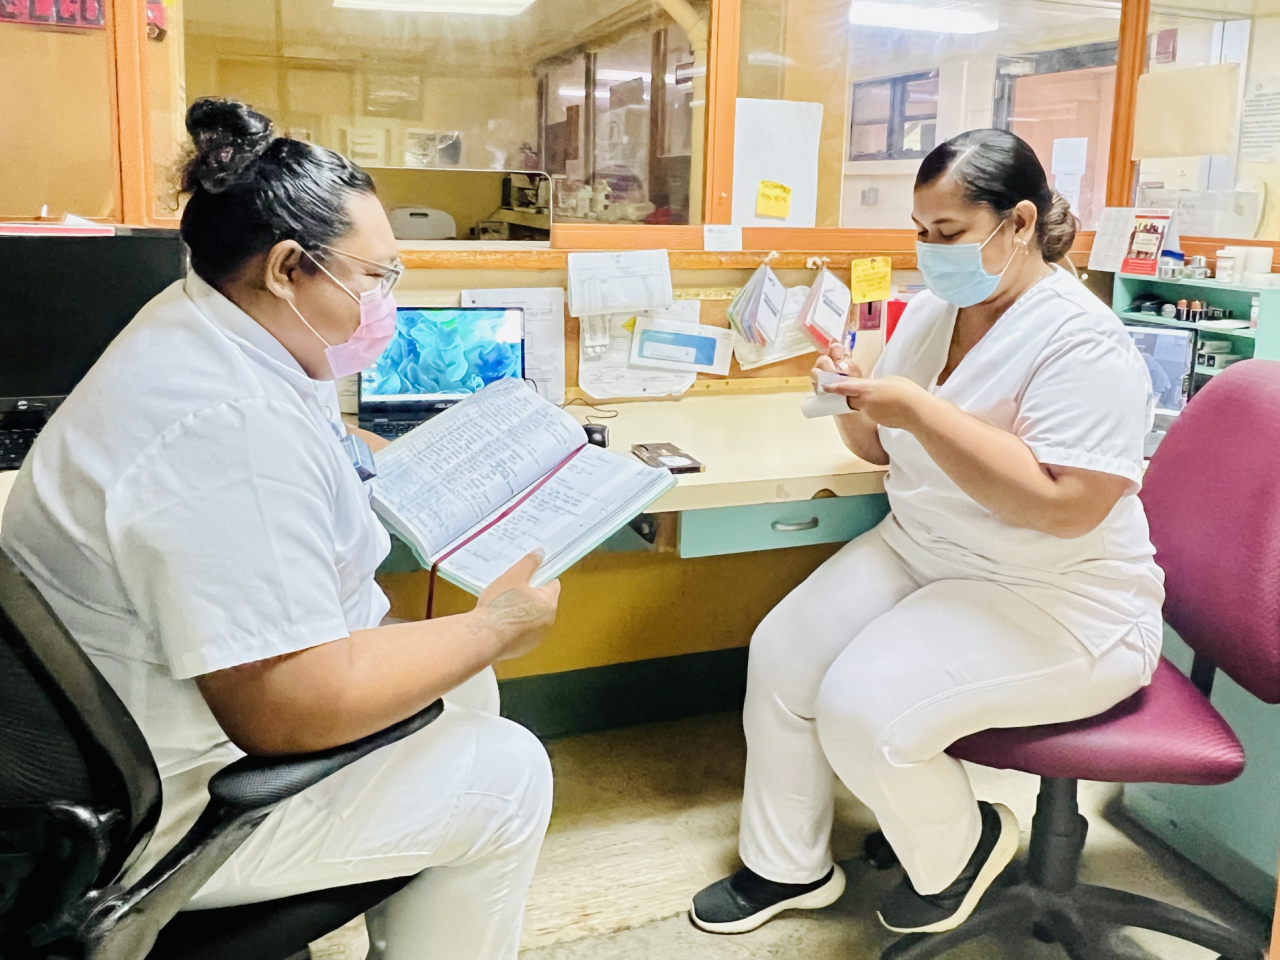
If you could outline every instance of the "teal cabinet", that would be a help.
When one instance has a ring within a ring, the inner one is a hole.
[[[862,496],[828,498],[686,511],[680,515],[679,551],[680,557],[689,558],[758,551],[813,544],[847,542],[874,526],[888,513],[888,500],[882,493]]]

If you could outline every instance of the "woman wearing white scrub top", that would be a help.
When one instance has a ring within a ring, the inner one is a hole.
[[[139,876],[179,839],[206,803],[208,778],[242,754],[311,752],[358,739],[416,713],[443,695],[447,709],[431,726],[350,766],[277,807],[188,905],[193,910],[277,899],[314,890],[403,876],[416,878],[369,915],[372,956],[399,960],[515,960],[525,897],[550,813],[551,773],[544,749],[528,731],[497,716],[497,687],[490,664],[533,649],[554,617],[559,585],[528,586],[538,558],[528,558],[484,591],[473,614],[381,626],[389,605],[373,576],[391,546],[345,448],[333,379],[373,362],[394,328],[397,244],[367,174],[336,153],[272,135],[270,121],[235,102],[201,100],[187,114],[196,152],[185,170],[183,231],[193,270],[143,309],[56,412],[28,455],[6,507],[0,545],[25,570],[128,707],[156,758],[164,789],[161,822],[131,877]]]
[[[928,288],[911,301],[869,380],[836,347],[815,369],[851,375],[829,391],[844,394],[851,413],[835,418],[844,443],[861,458],[890,467],[884,481],[892,512],[880,525],[845,546],[770,612],[753,636],[744,722],[749,754],[739,844],[745,868],[696,895],[691,916],[705,930],[727,933],[753,929],[784,909],[826,907],[842,893],[845,879],[830,857],[834,772],[874,813],[907,874],[879,905],[880,921],[897,932],[939,932],[962,924],[1018,849],[1018,824],[1007,807],[977,802],[962,765],[944,752],[950,743],[983,729],[1064,722],[1100,714],[1148,683],[1160,651],[1163,588],[1138,493],[1152,388],[1142,359],[1115,314],[1058,265],[1074,241],[1075,221],[1028,145],[1008,132],[980,129],[941,144],[922,162],[915,188],[918,263]]]

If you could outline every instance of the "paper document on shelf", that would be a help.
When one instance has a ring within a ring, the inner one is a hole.
[[[809,292],[809,288],[804,286],[787,288],[778,331],[774,342],[762,347],[751,343],[739,336],[735,338],[734,353],[740,368],[745,371],[817,351],[815,343],[797,322],[800,311]]]
[[[1135,207],[1106,207],[1103,211],[1098,223],[1095,236],[1088,263],[1088,269],[1107,272],[1119,272],[1128,249],[1129,239],[1134,227]]]
[[[633,330],[640,317],[678,321],[690,326],[698,325],[701,302],[696,300],[688,301],[681,300],[662,310],[612,314],[605,318],[609,336],[603,353],[589,356],[580,347],[578,381],[579,387],[594,399],[631,397],[681,395],[696,381],[696,373],[635,367],[630,362]]]
[[[569,314],[574,317],[638,311],[669,307],[674,299],[667,250],[656,250],[604,252],[577,252],[568,254],[569,289],[568,294]]]
[[[742,227],[736,226],[707,224],[703,226],[705,251],[741,251],[743,247]]]
[[[555,404],[563,404],[565,397],[565,350],[564,319],[565,291],[558,287],[540,288],[480,289],[462,291],[462,307],[519,307],[524,309],[524,329],[525,377],[533,383],[539,395]]]

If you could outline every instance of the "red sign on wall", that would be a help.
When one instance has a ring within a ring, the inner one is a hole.
[[[104,29],[104,0],[0,0],[0,22],[35,24],[77,28]]]

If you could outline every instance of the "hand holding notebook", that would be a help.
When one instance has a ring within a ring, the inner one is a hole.
[[[378,476],[374,486],[373,506],[386,525],[410,545],[424,566],[437,568],[441,576],[477,596],[491,582],[534,549],[542,549],[546,557],[532,580],[534,587],[549,582],[634,517],[677,482],[669,473],[588,444],[583,429],[573,417],[540,397],[520,380],[503,380],[494,383],[399,438],[377,454]]]

